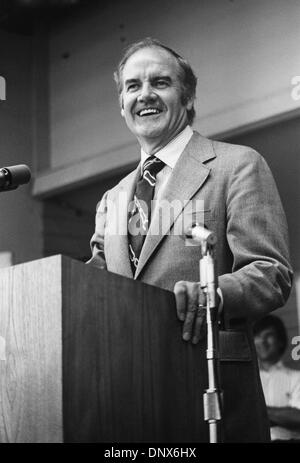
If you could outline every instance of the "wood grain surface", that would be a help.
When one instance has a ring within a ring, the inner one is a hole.
[[[63,286],[69,290],[64,292],[63,306],[64,438],[66,442],[208,442],[208,425],[203,419],[203,393],[208,386],[207,381],[206,340],[196,346],[181,340],[182,325],[176,317],[174,293],[76,262],[66,260],[63,272]],[[263,411],[257,388],[257,367],[253,361],[253,347],[244,331],[220,332],[222,387],[224,391],[224,438],[228,441],[256,441],[260,439],[260,422]],[[250,422],[258,424],[249,428]]]
[[[61,442],[63,434],[62,423],[62,351],[61,302],[62,298],[61,289],[61,257],[57,256],[0,270],[0,343],[1,347],[0,364],[0,442]]]
[[[203,414],[202,397],[205,372],[198,367],[205,365],[205,349],[189,347],[181,340],[181,326],[176,317],[173,296],[170,292],[88,266],[84,268],[73,260],[67,271],[69,281],[77,281],[76,287],[72,287],[66,282],[64,286],[70,288],[69,294],[65,294],[63,315],[64,335],[64,384],[68,386],[64,390],[65,441],[81,442],[147,442],[186,440],[206,440],[207,436],[203,429]],[[84,283],[88,285],[82,292]],[[67,381],[72,376],[74,381]]]

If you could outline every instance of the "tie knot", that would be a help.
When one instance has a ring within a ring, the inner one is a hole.
[[[143,167],[143,175],[148,172],[152,175],[155,176],[156,176],[159,171],[162,170],[165,165],[165,163],[156,157],[155,156],[151,156],[145,160]]]

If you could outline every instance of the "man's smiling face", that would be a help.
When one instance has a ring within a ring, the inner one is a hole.
[[[139,49],[126,61],[122,74],[122,80],[123,86],[121,95],[122,101],[122,108],[121,112],[130,130],[134,133],[147,154],[153,154],[164,146],[187,126],[187,109],[192,109],[193,101],[183,103],[180,68],[175,58],[165,50],[157,47]]]

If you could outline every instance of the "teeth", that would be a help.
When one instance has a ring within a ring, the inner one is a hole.
[[[158,109],[154,108],[146,108],[148,109],[144,109],[139,112],[140,117],[141,116],[149,114],[158,114],[160,111]]]

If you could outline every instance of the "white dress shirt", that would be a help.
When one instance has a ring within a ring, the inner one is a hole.
[[[300,409],[300,371],[291,369],[287,367],[280,361],[279,361],[268,370],[264,370],[260,369],[260,375],[265,398],[267,406],[274,407],[291,407]],[[271,428],[271,440],[275,440],[282,439],[280,440],[300,439],[300,431],[292,430],[282,427],[276,426]]]

